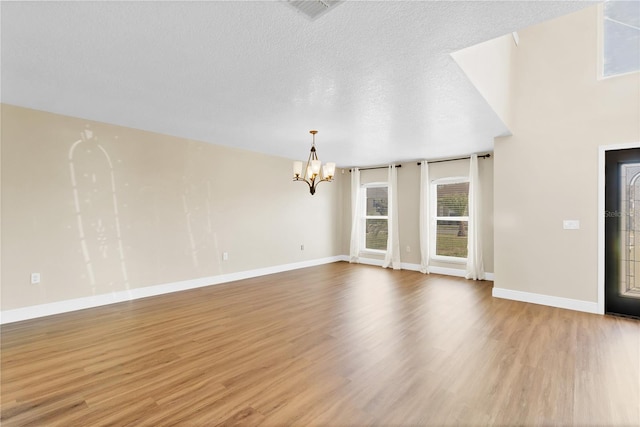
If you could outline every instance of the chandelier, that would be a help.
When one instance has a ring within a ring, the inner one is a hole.
[[[315,194],[317,184],[325,181],[332,182],[335,171],[335,163],[326,163],[323,167],[317,155],[315,144],[315,135],[319,132],[316,130],[310,130],[312,137],[312,145],[304,174],[303,176],[302,173],[303,161],[293,161],[293,167],[294,181],[303,181],[307,183],[309,187],[311,195]]]

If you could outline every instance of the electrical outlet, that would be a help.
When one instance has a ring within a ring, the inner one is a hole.
[[[411,248],[408,244],[406,247],[406,251],[407,253],[411,252]]]
[[[228,252],[223,252],[222,256],[222,260],[224,261],[228,261],[229,260],[229,256]]]
[[[40,273],[31,273],[31,284],[36,284],[40,283],[41,279]]]

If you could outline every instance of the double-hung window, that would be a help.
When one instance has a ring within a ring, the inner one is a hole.
[[[364,198],[363,204],[364,208],[364,241],[362,246],[365,251],[376,252],[386,252],[387,248],[388,226],[388,187],[387,183],[373,183],[364,185],[362,193]]]
[[[447,178],[437,180],[432,183],[431,192],[432,196],[431,247],[432,258],[436,260],[459,262],[465,261],[467,257],[468,223],[468,205],[469,181],[467,177]]]

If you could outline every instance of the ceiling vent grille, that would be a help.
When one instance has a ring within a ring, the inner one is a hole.
[[[327,0],[286,0],[287,5],[288,4],[300,13],[304,15],[311,20],[314,20],[325,14],[329,11],[334,9],[338,5],[344,1],[342,0],[337,1]]]

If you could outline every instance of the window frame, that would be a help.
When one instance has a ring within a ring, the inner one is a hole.
[[[437,216],[437,186],[440,185],[468,183],[471,181],[468,176],[458,176],[456,177],[450,177],[442,178],[431,181],[430,194],[430,222],[429,231],[430,259],[434,261],[463,264],[467,262],[467,257],[455,257],[451,256],[437,255],[437,224],[438,220],[445,221],[466,221],[468,230],[469,216],[453,216],[443,217]]]
[[[373,254],[386,255],[387,249],[384,250],[368,248],[366,246],[367,222],[368,219],[385,219],[387,222],[387,230],[388,228],[388,212],[386,216],[376,215],[367,215],[367,188],[387,188],[387,198],[388,196],[389,183],[385,182],[372,182],[361,185],[362,201],[361,199],[362,213],[361,219],[362,223],[361,244],[361,253],[368,253]]]

